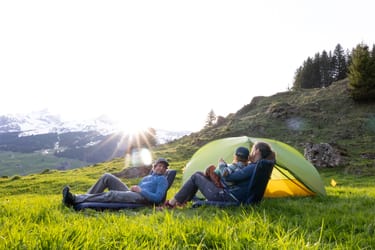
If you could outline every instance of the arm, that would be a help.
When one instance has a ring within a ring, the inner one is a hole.
[[[222,159],[220,159],[218,163],[218,167],[216,168],[215,173],[216,173],[220,176],[223,176],[223,174],[225,171],[227,167],[227,163]]]
[[[226,181],[233,182],[240,182],[247,179],[253,174],[256,165],[255,163],[251,163],[245,167],[234,172],[226,177],[222,178]]]

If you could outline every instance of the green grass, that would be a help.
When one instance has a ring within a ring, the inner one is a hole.
[[[73,159],[63,158],[57,157],[50,153],[41,152],[27,153],[8,152],[0,151],[0,175],[3,176],[22,175],[26,175],[34,173],[41,172],[47,169],[54,169],[64,167],[67,169],[72,169],[88,165],[86,162],[81,161]]]
[[[373,211],[375,202],[375,189],[372,176],[359,176],[343,174],[341,170],[326,170],[321,172],[328,193],[328,197],[313,197],[266,199],[258,206],[235,207],[222,209],[211,207],[190,208],[190,204],[186,207],[173,210],[158,211],[154,208],[150,208],[112,212],[98,212],[91,210],[77,212],[61,204],[61,189],[66,184],[70,184],[75,193],[85,192],[103,172],[116,172],[122,168],[121,160],[63,172],[54,171],[15,178],[0,178],[0,249],[371,249],[375,248],[375,216]],[[178,177],[168,193],[169,198],[177,191],[181,184],[182,167],[185,162],[176,161],[171,164],[171,168],[179,170]],[[332,178],[338,183],[335,187],[329,185]],[[131,184],[139,180],[123,180]]]

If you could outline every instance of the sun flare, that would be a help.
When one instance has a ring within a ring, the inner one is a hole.
[[[115,121],[115,126],[118,131],[129,135],[138,135],[142,133],[148,129],[145,125],[141,123],[136,121],[136,119],[130,119],[128,120],[121,120]]]
[[[150,127],[148,117],[141,115],[143,113],[139,110],[133,109],[123,113],[112,110],[111,114],[107,114],[110,118],[115,126],[116,134],[120,134],[122,137],[121,142],[121,146],[125,148],[125,167],[132,166],[151,165],[152,161],[152,156],[149,150],[151,147],[155,146],[157,142],[155,129]]]
[[[131,154],[131,158],[132,166],[138,166],[147,165],[151,165],[152,161],[152,156],[150,150],[147,149],[147,148],[143,148],[139,150],[133,150]]]

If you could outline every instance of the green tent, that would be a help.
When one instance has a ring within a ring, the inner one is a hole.
[[[185,167],[183,175],[183,183],[196,171],[203,171],[208,166],[213,164],[216,165],[219,159],[222,158],[229,163],[233,160],[235,149],[240,146],[248,147],[250,151],[253,144],[258,141],[262,141],[268,143],[276,154],[276,164],[273,171],[265,192],[265,197],[305,196],[316,195],[326,196],[325,188],[321,178],[315,167],[308,161],[294,148],[282,142],[270,139],[262,138],[256,138],[243,136],[241,137],[233,137],[216,140],[208,143],[200,148],[192,157]]]

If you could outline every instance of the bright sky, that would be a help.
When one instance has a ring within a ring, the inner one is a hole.
[[[114,119],[121,120],[129,127],[140,126],[164,129],[197,131],[202,128],[211,109],[218,115],[224,116],[237,111],[252,100],[254,96],[267,96],[285,91],[292,86],[295,71],[306,59],[323,50],[332,51],[339,42],[344,49],[351,49],[363,41],[370,46],[375,43],[374,16],[375,2],[371,0],[295,0],[227,1],[214,0],[166,1],[101,1],[91,0],[37,1],[16,1],[0,1],[0,115],[29,112],[46,109],[66,119],[87,119],[106,114]]]

